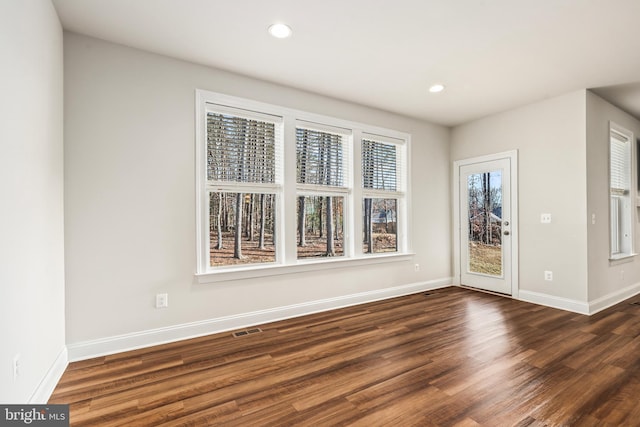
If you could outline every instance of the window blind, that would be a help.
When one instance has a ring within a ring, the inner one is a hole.
[[[207,178],[211,181],[254,183],[274,183],[276,179],[276,135],[278,128],[275,123],[222,113],[207,112]]]
[[[296,157],[297,165],[297,183],[302,184],[308,184],[338,187],[343,187],[345,178],[345,155],[342,135],[333,133],[299,127],[296,127],[296,141],[297,153]]]
[[[631,172],[630,157],[630,149],[629,140],[624,136],[612,131],[610,142],[610,186],[611,194],[622,195],[627,194],[630,189],[630,178]]]
[[[398,186],[397,177],[398,177],[397,146],[393,144],[388,144],[370,140],[362,139],[362,176],[363,188],[381,190],[396,191]]]

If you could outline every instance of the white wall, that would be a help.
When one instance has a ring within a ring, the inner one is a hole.
[[[207,320],[242,316],[246,313],[388,289],[415,283],[426,287],[450,282],[449,131],[442,127],[300,91],[70,33],[65,33],[65,200],[67,296],[67,342],[76,358],[99,352],[108,352],[197,331],[190,327],[171,336],[169,329],[181,325],[199,325]],[[412,158],[414,259],[371,266],[210,284],[194,284],[196,255],[195,232],[195,154],[194,117],[195,89],[204,89],[412,133]],[[168,292],[170,307],[160,310],[154,308],[155,293]],[[159,328],[168,333],[145,337],[145,333]],[[421,263],[421,272],[415,272],[412,264]],[[205,326],[200,332],[220,327]]]
[[[596,310],[640,292],[640,261],[637,256],[621,261],[609,262],[609,180],[608,169],[609,147],[609,120],[631,131],[637,139],[640,135],[640,121],[627,114],[591,92],[587,92],[587,131],[588,207],[589,219],[592,214],[596,214],[596,223],[588,225],[588,292],[589,300]],[[640,251],[640,225],[638,221],[638,209],[633,209],[633,216],[635,223],[635,252]],[[637,165],[634,167],[634,184],[636,175]],[[632,157],[635,165],[635,151]]]
[[[452,130],[451,160],[458,160],[511,150],[519,150],[519,280],[520,298],[571,309],[586,309],[587,295],[586,177],[585,108],[585,91],[578,91],[498,114],[456,127]],[[540,213],[552,213],[552,224],[540,224]],[[544,281],[544,270],[553,271],[553,282]]]
[[[0,85],[0,192],[2,196],[0,218],[0,403],[45,403],[66,364],[64,313],[63,146],[62,124],[63,98],[63,33],[55,11],[49,1],[35,0],[1,1],[0,4]],[[13,376],[13,357],[20,353],[20,374],[15,382]]]

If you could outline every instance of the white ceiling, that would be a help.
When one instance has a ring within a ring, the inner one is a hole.
[[[297,88],[450,126],[514,107],[579,89],[605,87],[600,94],[615,102],[616,97],[628,97],[627,101],[640,117],[640,85],[632,85],[640,80],[640,0],[269,0],[53,0],[64,28],[71,31]],[[285,40],[273,39],[266,30],[273,22],[285,22],[293,28],[293,36]],[[428,87],[435,82],[446,84],[446,90],[438,94],[428,94]]]

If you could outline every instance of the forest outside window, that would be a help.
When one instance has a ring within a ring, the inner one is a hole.
[[[404,133],[205,91],[197,91],[197,205],[198,276],[204,281],[238,278],[269,274],[282,274],[288,268],[295,271],[312,266],[323,268],[324,263],[365,261],[380,256],[407,255],[410,247],[408,238],[407,153],[410,135]]]
[[[271,263],[276,261],[275,240],[275,206],[276,199],[275,194],[253,193],[211,192],[209,204],[210,212],[210,265],[220,267],[256,263]],[[235,234],[234,230],[241,230]]]
[[[337,257],[344,256],[344,197],[310,195],[299,195],[298,200],[297,214],[298,218],[297,232],[298,236],[297,251],[298,259],[315,259],[323,257]]]

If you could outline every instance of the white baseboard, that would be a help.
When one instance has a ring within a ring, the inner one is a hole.
[[[67,348],[65,346],[60,352],[45,376],[42,380],[29,400],[29,404],[46,404],[68,365],[69,361]]]
[[[526,290],[519,290],[519,299],[524,301],[587,315],[593,315],[636,295],[640,294],[640,282],[614,292],[587,303],[579,301]]]
[[[524,301],[572,312],[588,315],[590,312],[589,304],[585,302],[565,298],[526,290],[520,289],[518,295],[518,299]]]
[[[640,283],[637,283],[625,288],[609,294],[595,300],[589,302],[589,314],[594,314],[621,302],[638,294],[640,294]]]
[[[201,321],[148,330],[139,332],[68,344],[67,347],[70,361],[76,361],[185,339],[233,330],[344,307],[407,295],[424,291],[446,287],[451,285],[452,277],[445,278],[371,291],[303,303]]]

